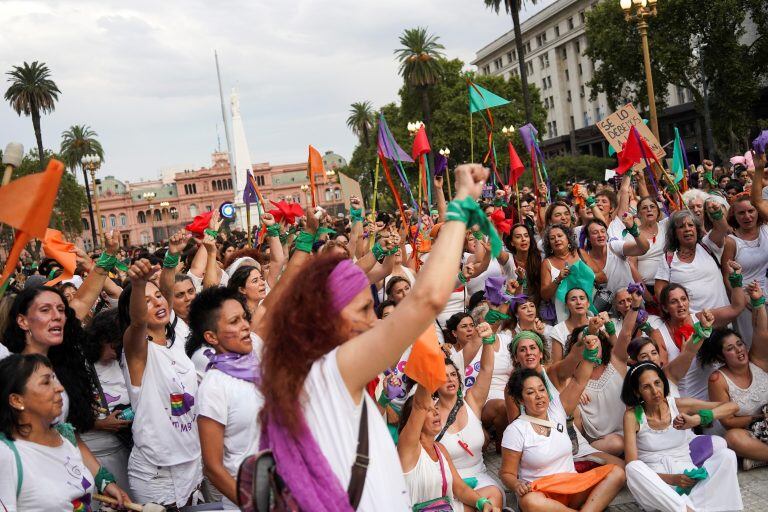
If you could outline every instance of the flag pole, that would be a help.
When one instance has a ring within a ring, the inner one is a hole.
[[[519,223],[522,223],[522,215],[520,203],[520,199],[518,187],[518,182],[516,179],[515,184],[515,190],[517,205],[518,217]]]
[[[248,247],[252,248],[253,247],[252,243],[251,222],[251,217],[250,204],[246,205],[246,211],[247,233],[247,243]]]
[[[470,140],[471,156],[470,161],[474,163],[474,147],[473,126],[473,122],[471,106],[470,104],[470,115],[469,117],[470,121],[469,125],[470,129]]]

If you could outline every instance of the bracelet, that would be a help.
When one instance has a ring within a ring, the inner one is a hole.
[[[358,209],[352,208],[350,208],[350,213],[351,223],[361,222],[364,220],[362,212],[362,208]]]
[[[98,471],[94,478],[96,487],[98,488],[100,493],[103,493],[105,488],[110,484],[116,482],[116,478],[106,469],[102,466],[100,466]]]
[[[456,199],[447,204],[446,222],[455,221],[459,221],[470,227],[476,225],[479,227],[480,232],[489,237],[491,248],[491,255],[495,258],[500,254],[502,246],[502,241],[495,228],[489,219],[482,210],[476,201],[469,197],[460,200]]]
[[[699,424],[703,427],[706,427],[712,424],[714,417],[712,410],[707,409],[703,409],[698,411],[698,413],[701,419],[701,423]]]
[[[589,349],[585,347],[582,353],[582,356],[585,361],[591,362],[597,365],[602,365],[602,360],[597,357],[598,351],[597,347],[593,349]]]
[[[605,330],[610,336],[612,336],[616,334],[616,327],[614,322],[613,321],[609,321],[604,324]]]
[[[478,511],[482,512],[486,503],[490,503],[490,499],[486,497],[482,497],[477,500],[475,507]]]
[[[386,392],[382,392],[377,401],[378,404],[384,408],[385,408],[391,403],[391,399],[386,395]]]
[[[278,224],[274,224],[267,226],[266,231],[267,236],[272,237],[280,237],[280,228]]]
[[[458,277],[459,281],[463,284],[466,284],[468,281],[467,277],[462,273],[464,272],[460,272],[458,273]]]
[[[493,335],[486,337],[482,338],[482,343],[485,345],[491,345],[495,343],[496,337],[495,335]]]
[[[594,197],[595,196],[588,196],[585,200],[585,205],[589,208],[594,208],[596,205],[596,201]]]
[[[315,240],[315,236],[305,231],[301,231],[297,236],[295,240],[295,246],[296,250],[304,252],[311,254],[313,245]]]
[[[178,265],[180,261],[180,255],[176,254],[171,254],[170,252],[166,252],[164,259],[162,264],[163,268],[175,269]]]
[[[706,180],[711,186],[717,186],[717,184],[714,179],[713,177],[713,173],[711,172],[704,172],[703,176]]]
[[[630,234],[635,238],[639,237],[640,234],[639,229],[637,223],[633,223],[632,227],[627,228],[622,231],[622,237],[624,237],[628,234]]]
[[[707,210],[707,212],[709,216],[712,220],[717,221],[721,220],[723,217],[723,213],[721,209],[716,210],[712,212],[712,211]]]
[[[215,239],[218,237],[218,232],[215,230],[208,228],[204,230],[204,234],[208,235]]]
[[[709,338],[712,333],[712,327],[707,328],[703,327],[700,322],[696,322],[693,327],[694,333],[691,338],[691,340],[694,345],[699,343],[704,340]]]
[[[124,264],[118,260],[116,256],[103,252],[100,256],[96,262],[95,261],[95,266],[103,269],[110,273],[115,267],[122,271],[127,272],[129,268]]]
[[[739,273],[733,273],[728,276],[728,278],[729,282],[731,286],[731,287],[735,288],[742,287],[743,285],[743,275]]]
[[[752,308],[757,308],[762,306],[766,304],[766,300],[765,296],[762,296],[756,299],[750,299],[750,304]]]

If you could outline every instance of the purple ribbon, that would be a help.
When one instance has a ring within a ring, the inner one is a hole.
[[[447,157],[439,153],[435,155],[435,162],[434,167],[435,167],[433,175],[436,177],[443,176],[447,168]]]
[[[499,275],[495,276],[487,277],[485,284],[485,294],[486,300],[494,306],[498,306],[511,300],[512,296],[507,293],[505,289],[506,280],[505,276]]]
[[[645,290],[645,286],[644,283],[640,282],[631,282],[627,287],[627,291],[631,294],[644,294]]]
[[[637,314],[636,324],[641,325],[648,321],[649,316],[648,312],[644,309],[640,309]]]
[[[760,155],[765,152],[768,145],[768,130],[763,130],[757,138],[753,142],[753,148],[756,154]]]
[[[580,231],[578,243],[579,244],[579,248],[584,248],[586,244],[587,238],[587,229],[583,229]]]
[[[209,361],[205,371],[214,368],[232,377],[251,382],[258,385],[260,379],[259,362],[253,350],[247,354],[241,354],[229,352],[217,354],[213,350],[209,349],[204,352]]]

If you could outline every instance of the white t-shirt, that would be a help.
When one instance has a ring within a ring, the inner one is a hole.
[[[94,367],[97,373],[110,412],[120,405],[130,405],[130,402],[127,388],[122,370],[116,359],[106,364],[99,362],[94,363]]]
[[[94,491],[94,478],[85,465],[79,450],[68,441],[61,437],[61,445],[57,447],[50,447],[20,439],[13,440],[21,460],[23,477],[21,491],[17,500],[16,491],[19,477],[13,452],[4,442],[0,442],[0,504],[4,512],[24,512],[28,511],[55,512],[71,512],[86,509],[78,507],[91,502],[91,495]]]
[[[604,272],[607,278],[605,285],[606,289],[613,295],[620,289],[628,286],[633,280],[631,269],[624,254],[624,245],[625,241],[622,239],[609,240]]]
[[[386,425],[373,400],[364,391],[362,404],[355,405],[340,373],[337,360],[337,348],[314,362],[305,381],[304,388],[307,400],[303,400],[306,422],[317,443],[343,488],[348,487],[357,446],[360,417],[363,405],[367,407],[370,462],[366,478],[366,482],[358,510],[365,511],[411,511],[409,496],[396,450]]]
[[[10,352],[4,344],[0,343],[0,361],[9,355],[10,355]]]
[[[467,284],[467,294],[470,296],[479,291],[484,291],[486,281],[489,277],[500,276],[504,276],[508,280],[515,280],[517,277],[515,271],[514,258],[510,255],[505,265],[501,265],[495,257],[490,260],[488,268],[482,273],[472,278]]]
[[[263,405],[263,397],[254,383],[233,377],[214,368],[206,373],[199,387],[197,396],[198,406],[198,416],[205,416],[225,426],[224,435],[223,465],[231,476],[236,477],[239,466],[247,456],[259,451],[260,424],[257,417]],[[224,497],[225,510],[239,510],[236,506]]]
[[[480,347],[471,362],[465,361],[463,350],[459,351],[453,351],[450,356],[451,358],[459,369],[463,369],[464,374],[463,379],[464,392],[473,386],[477,378],[477,376],[480,370],[480,363],[482,347]]]
[[[554,394],[548,409],[548,419],[553,422],[562,426],[562,429],[551,428],[549,436],[543,436],[535,432],[529,422],[521,418],[516,419],[505,429],[502,440],[502,447],[522,453],[518,470],[518,478],[529,483],[546,476],[562,473],[575,473],[572,452],[572,444],[566,429],[566,415],[558,395]]]

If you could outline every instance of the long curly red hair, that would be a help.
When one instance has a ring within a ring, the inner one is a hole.
[[[327,288],[328,277],[337,264],[344,259],[337,255],[329,254],[311,258],[290,281],[281,286],[279,298],[267,315],[261,366],[261,389],[264,399],[264,406],[260,414],[262,425],[269,418],[273,418],[292,433],[297,433],[301,423],[301,396],[305,380],[314,362],[344,342],[343,335],[343,322],[339,314],[331,309],[330,294]]]

